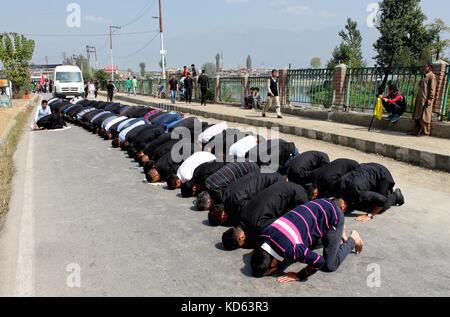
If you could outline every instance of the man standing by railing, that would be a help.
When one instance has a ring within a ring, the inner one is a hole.
[[[435,98],[436,88],[437,84],[436,77],[433,72],[433,65],[430,63],[423,67],[425,76],[421,81],[418,96],[416,101],[416,105],[413,112],[413,120],[415,120],[415,130],[410,134],[418,136],[427,135],[425,136],[430,136],[431,132],[431,127],[433,108]]]
[[[279,75],[277,70],[273,70],[271,78],[268,81],[268,100],[266,104],[263,109],[263,113],[262,116],[266,118],[266,112],[270,110],[275,103],[277,115],[278,119],[282,119],[280,99],[279,94],[279,90],[278,81]]]
[[[206,106],[207,94],[210,88],[210,82],[205,70],[202,70],[202,73],[198,80],[198,84],[200,88],[201,94],[201,105],[202,105]]]

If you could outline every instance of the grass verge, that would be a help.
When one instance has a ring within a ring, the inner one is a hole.
[[[29,107],[24,111],[19,113],[15,118],[17,123],[15,127],[11,131],[8,136],[0,153],[0,229],[4,217],[8,211],[11,194],[12,179],[15,171],[13,157],[21,136],[28,121],[30,115],[33,111],[33,107]]]

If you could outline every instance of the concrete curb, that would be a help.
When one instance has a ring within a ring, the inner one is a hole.
[[[449,156],[397,146],[334,134],[311,129],[306,129],[299,127],[264,121],[225,114],[217,114],[198,109],[187,108],[165,103],[151,105],[155,107],[160,107],[166,110],[192,114],[193,115],[236,123],[268,128],[274,127],[279,128],[280,132],[339,145],[356,149],[363,152],[371,154],[375,154],[394,159],[402,162],[432,170],[437,170],[450,172],[450,156]],[[142,101],[129,97],[115,96],[117,100],[128,102],[135,104],[142,104]]]

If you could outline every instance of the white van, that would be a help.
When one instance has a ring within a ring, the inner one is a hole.
[[[81,71],[79,67],[73,66],[59,66],[55,68],[54,77],[54,97],[58,98],[71,99],[78,97],[85,97],[83,76]]]

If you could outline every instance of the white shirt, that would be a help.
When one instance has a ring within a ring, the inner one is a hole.
[[[112,127],[114,125],[120,122],[124,121],[128,119],[128,117],[122,116],[123,117],[119,117],[110,122],[106,125],[105,130],[108,132],[110,132],[110,130]]]
[[[96,88],[94,84],[89,84],[88,86],[88,90],[93,93],[95,93]]]
[[[185,160],[178,170],[177,175],[181,182],[185,183],[192,180],[194,172],[198,167],[206,163],[213,162],[217,159],[216,156],[208,152],[195,152],[192,156]]]
[[[49,106],[47,105],[45,109],[44,109],[41,104],[37,109],[35,117],[35,122],[37,122],[42,118],[51,114],[51,110]]]
[[[119,134],[119,138],[122,143],[126,141],[127,134],[131,131],[140,126],[145,125],[145,121],[143,120],[132,125],[126,129],[120,132],[122,133]]]
[[[220,134],[224,131],[228,129],[228,125],[226,122],[222,122],[211,127],[204,131],[203,133],[199,135],[198,140],[199,144],[207,144],[211,139]]]
[[[230,156],[234,156],[240,158],[245,158],[246,154],[253,148],[257,146],[257,138],[254,136],[249,136],[242,139],[230,147],[229,154]]]

